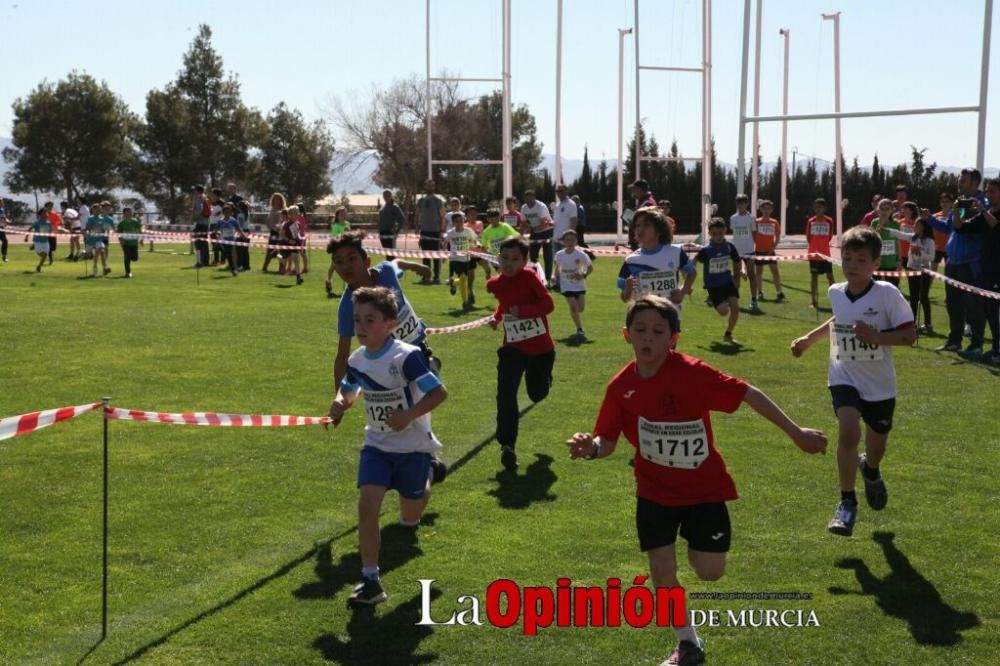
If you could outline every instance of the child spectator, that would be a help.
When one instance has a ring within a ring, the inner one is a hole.
[[[896,391],[896,380],[891,345],[912,345],[916,338],[913,316],[904,298],[895,285],[872,279],[882,255],[883,239],[871,228],[857,226],[843,234],[841,246],[842,268],[847,281],[831,286],[828,292],[833,314],[831,318],[804,336],[792,341],[792,355],[799,357],[818,340],[828,339],[830,343],[828,383],[839,428],[837,460],[840,489],[840,501],[827,530],[836,535],[851,536],[857,515],[856,476],[859,468],[863,476],[866,501],[873,510],[880,511],[886,506],[888,495],[880,470],[893,422]],[[860,421],[865,422],[865,452],[859,456]],[[879,216],[883,215],[883,203],[888,204],[891,213],[892,202],[884,198],[879,206]]]
[[[757,256],[772,257],[776,256],[776,247],[780,239],[780,222],[771,216],[774,208],[773,203],[765,199],[760,202],[760,216],[756,221],[756,228],[754,254]],[[756,260],[755,265],[755,273],[757,285],[757,300],[763,300],[764,296],[762,290],[764,265],[769,266],[774,287],[776,291],[776,301],[781,302],[786,299],[782,289],[778,260],[766,261]]]
[[[735,200],[737,212],[730,217],[729,223],[732,236],[732,243],[740,255],[750,284],[751,312],[760,312],[756,298],[759,290],[756,277],[755,264],[753,258],[755,246],[756,230],[756,223],[754,215],[749,212],[749,197],[745,194],[739,194]],[[742,271],[738,271],[734,276],[735,285],[738,290]]]
[[[826,258],[814,256],[809,256],[810,273],[811,307],[818,310],[818,275],[826,275],[829,286],[833,286],[833,271],[832,264],[828,259],[831,254],[830,242],[833,234],[833,220],[825,214],[826,208],[826,203],[824,199],[818,197],[814,202],[814,215],[807,220],[805,231],[807,242],[807,252],[811,255],[821,255]]]
[[[898,267],[898,260],[899,252],[897,240],[890,231],[899,229],[899,224],[894,218],[894,203],[888,199],[884,199],[879,202],[878,215],[873,221],[871,228],[878,232],[882,240],[882,245],[880,265],[879,271],[896,271]],[[899,287],[899,276],[887,276],[880,279]]]
[[[927,219],[929,211],[922,217],[915,217],[920,215],[917,205],[911,201],[903,204],[903,215],[900,219],[900,229],[887,229],[890,234],[901,241],[905,240],[909,249],[907,269],[919,273],[907,276],[911,312],[915,320],[918,318],[918,305],[923,307],[924,322],[918,331],[925,334],[932,334],[931,315],[929,292],[933,278],[922,271],[926,269],[930,271],[935,251],[935,243],[930,223]],[[913,215],[916,221],[909,230],[905,230],[908,221]]]
[[[519,425],[518,390],[524,376],[529,399],[536,403],[547,397],[551,384],[555,353],[547,318],[554,308],[553,300],[535,271],[525,270],[529,255],[529,245],[518,236],[500,242],[500,273],[487,282],[487,291],[496,297],[499,303],[489,324],[494,330],[502,324],[504,331],[504,344],[498,349],[496,438],[501,447],[501,464],[510,472],[516,471],[517,465],[516,445]]]
[[[421,349],[391,337],[397,325],[398,308],[394,294],[388,288],[359,288],[353,295],[355,333],[363,346],[349,356],[346,375],[340,383],[328,413],[335,427],[360,394],[364,395],[366,425],[358,472],[358,518],[359,548],[362,565],[361,580],[350,597],[350,604],[371,606],[385,601],[387,596],[381,584],[378,565],[380,545],[379,513],[386,491],[396,489],[400,496],[400,524],[411,529],[418,526],[429,501],[432,481],[439,474],[443,479],[444,467],[432,455],[442,447],[431,428],[431,412],[448,397],[441,380],[429,369]],[[440,473],[431,466],[436,462],[441,468]]]

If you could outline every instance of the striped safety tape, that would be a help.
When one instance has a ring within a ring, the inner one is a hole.
[[[100,402],[89,404],[39,411],[11,417],[0,419],[0,440],[21,436],[66,420],[71,419],[93,410],[101,406]]]

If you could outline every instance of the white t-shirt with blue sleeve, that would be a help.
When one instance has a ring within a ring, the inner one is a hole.
[[[365,444],[392,453],[422,452],[433,453],[442,446],[431,430],[431,414],[427,413],[413,420],[405,430],[396,433],[389,427],[387,421],[392,412],[410,408],[422,399],[424,395],[442,385],[441,381],[429,368],[423,353],[419,347],[390,338],[380,351],[373,353],[362,347],[351,354],[346,375],[341,383],[342,392],[362,392],[367,424],[365,428]]]
[[[396,339],[412,344],[420,345],[424,342],[426,325],[415,313],[413,309],[404,296],[399,279],[403,275],[403,271],[393,262],[386,261],[375,266],[376,276],[374,286],[388,288],[395,294],[398,306],[397,326],[393,334]],[[337,326],[338,334],[342,337],[354,337],[354,325],[353,318],[354,308],[352,300],[353,292],[349,287],[340,299]]]

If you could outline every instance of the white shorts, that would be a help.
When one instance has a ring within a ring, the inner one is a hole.
[[[47,239],[42,241],[34,241],[33,245],[35,253],[39,254],[43,254],[47,255],[49,253],[50,249]]]

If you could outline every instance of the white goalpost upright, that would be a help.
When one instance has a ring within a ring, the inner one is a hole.
[[[702,58],[700,67],[655,66],[642,64],[640,60],[639,39],[639,0],[634,0],[634,24],[633,28],[635,56],[635,170],[637,179],[641,177],[641,165],[643,161],[680,162],[693,162],[700,163],[702,167],[701,218],[701,230],[702,238],[707,237],[707,225],[712,213],[712,176],[711,152],[712,148],[711,117],[711,18],[712,0],[702,0]],[[702,138],[701,155],[697,157],[646,156],[642,154],[640,139],[641,127],[641,108],[640,79],[642,70],[697,73],[701,75],[702,83]],[[618,210],[624,210],[623,192],[619,189]],[[617,166],[619,181],[621,181],[623,165],[620,159]],[[619,214],[619,235],[621,235],[621,215]]]
[[[839,25],[840,13],[822,15],[822,20],[834,20],[835,112],[803,114],[788,114],[786,105],[781,115],[760,116],[757,109],[751,117],[746,114],[746,90],[747,86],[750,30],[750,10],[751,0],[745,0],[744,7],[743,39],[740,102],[740,122],[738,144],[737,175],[738,193],[745,193],[745,143],[747,123],[780,122],[833,119],[837,121],[835,125],[835,164],[837,227],[838,236],[843,232],[842,213],[842,148],[840,138],[840,120],[847,118],[861,118],[961,113],[976,113],[978,117],[976,152],[976,167],[982,172],[984,167],[989,61],[993,0],[984,0],[984,15],[981,60],[981,74],[978,105],[897,109],[873,111],[845,112],[840,110],[839,102],[840,74],[839,51]],[[783,189],[787,178],[787,169],[782,169]],[[785,223],[784,216],[781,221],[784,229]]]
[[[500,78],[431,77],[430,35],[431,31],[431,0],[425,0],[425,23],[426,103],[427,179],[433,179],[433,165],[456,165],[475,166],[502,165],[503,191],[505,198],[512,195],[512,141],[511,118],[511,51],[510,47],[511,17],[511,0],[500,0],[502,12],[502,70]],[[434,159],[433,155],[432,106],[432,82],[489,82],[501,84],[503,109],[502,120],[502,154],[500,159],[466,160],[456,159]]]

